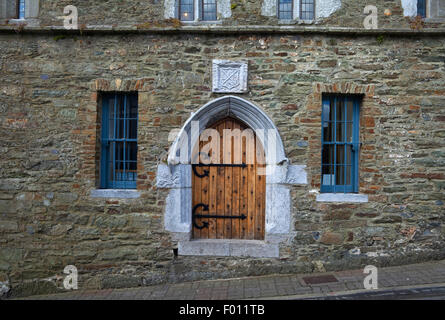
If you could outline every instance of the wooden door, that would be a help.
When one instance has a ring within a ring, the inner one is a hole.
[[[264,239],[265,219],[265,171],[264,150],[260,142],[256,141],[254,132],[241,122],[232,118],[226,118],[208,127],[216,130],[219,134],[219,153],[219,164],[203,165],[205,164],[194,165],[192,172],[192,211],[193,239]],[[208,141],[200,142],[199,151],[201,153],[205,145],[211,142],[211,137]],[[245,129],[250,130],[250,134],[237,135],[237,131],[243,133]],[[231,131],[234,137],[228,138]],[[239,143],[235,140],[239,138]],[[230,139],[232,143],[227,143]]]

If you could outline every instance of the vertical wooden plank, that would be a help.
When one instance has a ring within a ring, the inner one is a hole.
[[[195,205],[196,205],[201,202],[201,191],[200,193],[201,187],[201,179],[194,174],[192,173],[193,174],[192,183],[193,183],[192,188],[193,197],[192,210]],[[194,224],[193,227],[193,238],[198,239],[200,239],[201,233],[200,235],[200,230],[194,227]],[[195,219],[196,222],[199,226],[201,222],[201,219]],[[198,208],[195,213],[199,213],[202,212],[202,208]],[[196,168],[198,173],[200,173],[200,168]]]
[[[225,208],[224,209],[225,179],[225,168],[221,167],[217,167],[217,208],[216,215],[223,215]],[[220,239],[224,238],[224,219],[216,219],[216,239]],[[222,148],[223,144],[223,135],[224,123],[220,123],[217,127],[220,137],[220,163],[223,163],[223,153]]]
[[[242,215],[239,209],[239,202],[240,204],[239,196],[240,174],[241,167],[234,167],[232,170],[232,215],[238,216]],[[237,160],[241,154],[241,147],[239,141],[240,135],[236,134],[233,139],[232,152],[232,164],[240,164]],[[240,219],[232,219],[232,239],[240,239]],[[233,128],[235,130],[240,130],[240,124],[234,121]]]
[[[225,212],[222,214],[226,216],[232,214],[232,173],[233,171],[232,167],[225,167],[225,185],[224,208]],[[224,157],[226,160],[224,164],[231,164],[232,160],[231,135],[231,131],[233,127],[233,121],[228,119],[225,123],[225,127],[224,146]],[[224,227],[225,229],[224,234],[224,238],[228,239],[232,238],[232,224],[231,219],[221,219],[224,220]]]
[[[255,239],[260,240],[264,239],[265,213],[265,182],[266,176],[264,175],[265,171],[265,160],[264,151],[260,142],[257,140],[256,148],[257,152],[256,171],[256,176],[255,195],[256,199],[255,203],[256,207],[255,218]]]
[[[207,176],[201,178],[201,202],[204,204],[209,205],[209,190],[208,192],[209,184],[209,176]],[[209,228],[204,228],[200,230],[200,237],[203,239],[208,239],[209,235]],[[209,219],[207,218],[202,218],[201,220],[200,218],[201,224],[205,223],[209,223]],[[209,169],[209,167],[203,167],[201,168],[202,172]],[[201,151],[204,144],[201,140],[200,145],[200,149]],[[209,214],[210,211],[204,211],[204,214]]]
[[[218,172],[216,167],[210,167],[209,178],[210,182],[209,183],[209,213],[214,215],[217,211],[217,176]],[[212,219],[208,219],[209,223],[209,227],[208,238],[212,239],[216,238],[216,218],[210,218]]]
[[[248,168],[241,168],[240,185],[240,212],[248,216]],[[248,233],[248,218],[247,219],[240,221],[240,239],[247,239]],[[246,154],[247,147],[246,143],[246,139],[241,139],[242,157],[242,162],[246,164],[247,159]]]
[[[247,178],[248,184],[248,239],[255,239],[255,215],[256,211],[255,200],[256,200],[255,193],[256,171],[256,165],[248,162],[248,180]],[[256,149],[250,147],[246,144],[247,152],[254,152],[254,155]],[[255,143],[253,140],[249,143]],[[247,156],[248,161],[250,156]]]

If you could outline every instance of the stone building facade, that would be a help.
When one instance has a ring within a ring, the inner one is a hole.
[[[312,19],[301,19],[301,1],[292,1],[291,19],[279,19],[276,0],[217,0],[216,21],[201,21],[201,1],[195,1],[193,21],[181,21],[176,0],[118,1],[26,0],[24,18],[18,19],[15,1],[0,0],[0,164],[0,283],[16,294],[57,290],[66,265],[78,267],[80,288],[128,287],[157,283],[277,273],[292,273],[409,263],[445,257],[445,64],[445,0],[427,0],[425,17],[418,17],[418,0],[316,0]],[[265,139],[261,140],[267,156],[274,153],[274,159],[266,161],[264,236],[258,240],[226,239],[194,239],[192,215],[193,192],[191,159],[181,162],[174,160],[181,135],[191,132],[191,122],[200,121],[202,128],[228,115],[255,129],[271,130],[277,139],[271,148]],[[357,189],[346,192],[321,192],[327,176],[322,170],[323,108],[331,96],[357,100]],[[131,94],[137,100],[137,161],[134,187],[103,188],[101,177],[104,100],[111,95]],[[244,65],[245,87],[219,91],[215,73],[224,63]],[[64,28],[64,8],[70,4],[78,9],[78,29]],[[378,29],[365,29],[366,5],[377,7]]]

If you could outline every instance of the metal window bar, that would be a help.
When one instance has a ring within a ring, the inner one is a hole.
[[[291,20],[293,17],[293,0],[278,0],[278,18],[280,19],[287,20]]]
[[[19,0],[18,3],[18,18],[21,19],[25,19],[25,0]]]
[[[417,3],[417,15],[421,16],[423,18],[427,17],[426,16],[427,8],[427,0],[418,0]]]
[[[358,125],[359,119],[359,107],[358,100],[352,97],[344,96],[330,96],[323,99],[322,116],[322,163],[321,186],[321,192],[358,192],[358,151],[359,129]]]
[[[300,0],[300,18],[303,20],[313,20],[315,16],[315,0]]]
[[[137,94],[113,94],[104,96],[102,123],[102,141],[101,170],[101,188],[115,188],[119,189],[126,188],[136,188],[137,170],[137,127],[138,123],[137,106]]]
[[[179,19],[182,21],[193,21],[194,19],[194,0],[179,0]]]
[[[205,21],[213,21],[217,20],[217,1],[215,0],[201,0],[201,5],[202,5],[201,9],[202,15],[202,20]]]

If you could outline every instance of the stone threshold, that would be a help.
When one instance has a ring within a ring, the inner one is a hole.
[[[68,30],[61,26],[49,26],[41,27],[25,26],[19,30],[13,25],[2,25],[0,28],[0,33],[29,34],[33,34],[37,33],[44,34],[70,34],[83,35],[106,34],[140,34],[191,33],[220,34],[253,34],[257,33],[262,34],[274,33],[279,34],[321,34],[344,35],[359,35],[366,36],[381,35],[404,36],[445,36],[445,28],[436,28],[417,30],[405,28],[372,29],[339,27],[305,26],[264,26],[260,25],[238,26],[225,26],[215,25],[183,26],[179,28],[171,27],[156,27],[143,29],[139,29],[135,26],[119,26],[115,27],[106,25],[92,25],[80,30]]]
[[[267,243],[266,241],[256,240],[246,240],[224,239],[198,239],[200,240],[180,241],[178,243],[178,254],[186,256],[220,256],[245,257],[268,258],[279,258],[279,247],[277,243]]]

